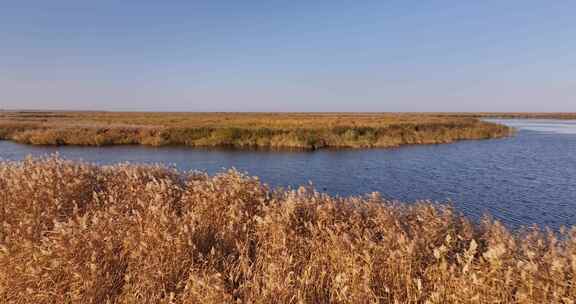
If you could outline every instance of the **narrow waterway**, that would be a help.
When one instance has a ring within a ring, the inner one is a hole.
[[[451,201],[461,212],[476,219],[485,213],[489,213],[511,227],[534,224],[545,225],[555,228],[576,224],[576,121],[546,120],[498,120],[519,130],[514,137],[503,139],[461,142],[443,145],[408,146],[392,149],[295,151],[206,150],[181,147],[166,147],[154,148],[138,146],[94,147],[49,147],[21,145],[7,141],[0,141],[0,159],[18,160],[30,155],[44,155],[56,152],[66,159],[80,159],[101,164],[108,164],[120,162],[161,163],[177,167],[182,170],[199,170],[215,173],[227,168],[234,168],[260,177],[262,181],[274,186],[294,187],[311,181],[317,189],[336,195],[355,195],[378,191],[386,198],[410,202],[418,200]]]

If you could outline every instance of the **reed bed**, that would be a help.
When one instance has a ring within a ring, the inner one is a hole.
[[[0,303],[574,303],[576,298],[576,228],[554,232],[534,228],[511,232],[496,221],[486,218],[478,223],[472,222],[446,205],[423,202],[408,204],[387,201],[375,193],[360,197],[332,197],[315,191],[310,186],[297,189],[271,189],[257,179],[232,170],[212,176],[195,172],[185,173],[158,166],[128,165],[100,166],[50,157],[0,163]]]
[[[448,117],[465,117],[488,118],[517,119],[546,119],[569,120],[576,120],[576,113],[572,112],[549,112],[541,113],[519,112],[511,112],[507,113],[503,112],[486,112],[484,113],[480,112],[475,113],[445,113],[444,115]]]
[[[196,147],[215,147],[222,146],[238,148],[293,148],[302,149],[394,147],[407,144],[434,144],[447,143],[467,139],[483,139],[504,137],[510,134],[511,130],[505,126],[481,121],[471,117],[447,117],[429,114],[321,114],[291,113],[287,114],[271,113],[171,113],[49,112],[5,112],[0,117],[0,139],[12,140],[21,143],[39,145],[77,145],[92,146],[115,145],[149,145],[153,146],[180,145]]]

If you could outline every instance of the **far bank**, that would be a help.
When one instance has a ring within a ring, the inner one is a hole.
[[[511,134],[512,129],[499,124],[482,121],[475,117],[451,116],[444,114],[370,113],[188,113],[114,112],[45,112],[19,111],[0,113],[0,139],[35,145],[74,145],[87,146],[138,145],[161,146],[178,145],[196,147],[267,148],[278,149],[286,148],[309,149],[334,148],[384,148],[412,144],[435,144],[450,143],[459,140],[501,138]]]

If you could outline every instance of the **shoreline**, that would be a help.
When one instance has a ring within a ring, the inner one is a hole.
[[[220,147],[240,149],[298,149],[307,150],[349,148],[390,148],[405,145],[452,143],[459,140],[501,138],[513,135],[513,129],[499,124],[482,121],[476,118],[459,118],[417,114],[368,114],[364,115],[336,114],[282,114],[276,113],[260,114],[168,113],[101,113],[94,119],[92,113],[58,113],[19,112],[0,118],[0,139],[34,145],[66,145],[89,146],[132,145],[163,146]]]

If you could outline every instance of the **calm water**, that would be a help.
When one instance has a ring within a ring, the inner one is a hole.
[[[505,139],[478,141],[466,141],[446,145],[410,146],[394,149],[348,150],[325,150],[310,152],[289,152],[214,150],[201,150],[186,148],[153,148],[134,146],[95,148],[75,147],[49,147],[27,146],[0,140],[0,158],[15,160],[21,159],[27,155],[43,155],[57,151],[65,158],[78,159],[105,164],[120,162],[169,163],[183,170],[197,169],[213,173],[232,167],[260,177],[263,181],[274,186],[296,186],[312,181],[319,190],[339,195],[352,195],[377,191],[387,198],[404,201],[427,199],[438,201],[451,201],[463,213],[476,218],[487,212],[512,227],[534,223],[554,227],[576,224],[576,121],[538,120],[500,120],[500,122],[516,127],[519,131],[515,137]]]

